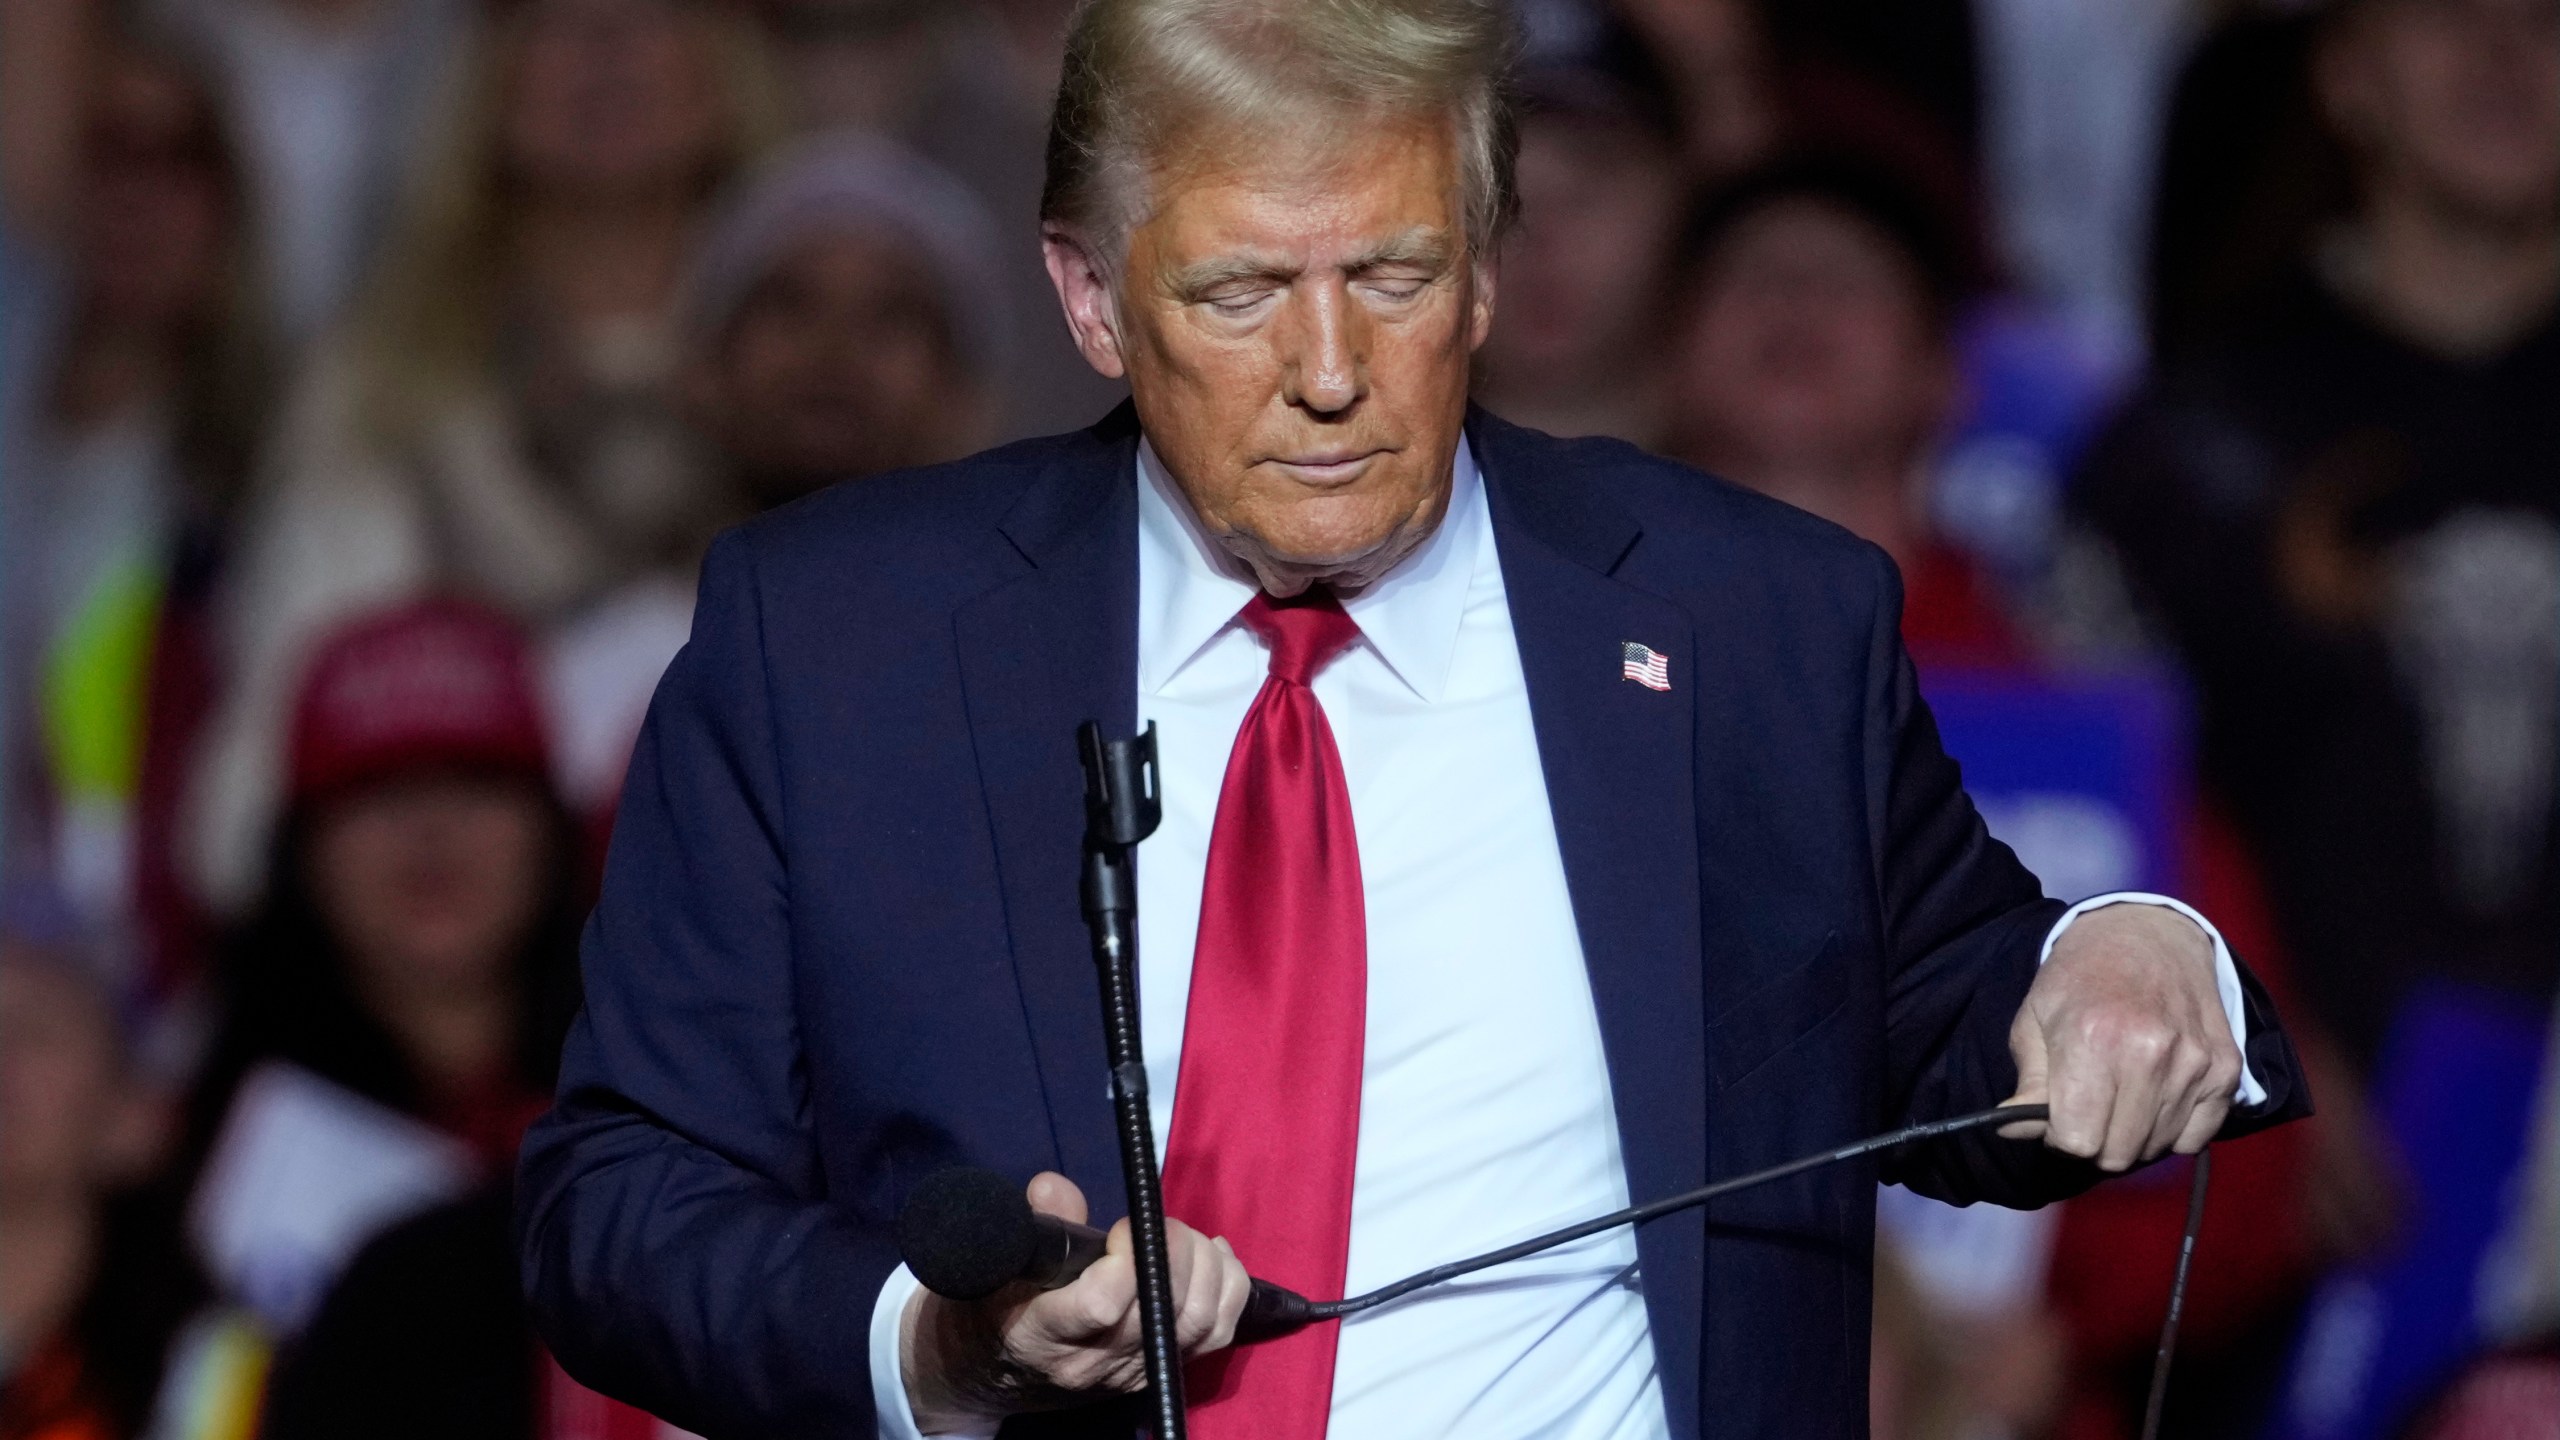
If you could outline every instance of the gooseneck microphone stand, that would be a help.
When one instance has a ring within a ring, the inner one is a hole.
[[[1116,1125],[1131,1224],[1143,1357],[1153,1399],[1155,1440],[1186,1440],[1184,1381],[1176,1336],[1165,1217],[1149,1105],[1137,987],[1134,847],[1156,829],[1161,817],[1154,724],[1130,741],[1104,741],[1098,723],[1087,721],[1078,730],[1078,745],[1085,776],[1086,813],[1081,896],[1098,972]]]

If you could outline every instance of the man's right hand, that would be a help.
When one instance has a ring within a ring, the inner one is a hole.
[[[1106,1253],[1070,1285],[1046,1293],[1021,1284],[978,1302],[956,1301],[919,1289],[905,1307],[901,1324],[901,1369],[912,1413],[924,1434],[992,1427],[1006,1415],[1065,1406],[1145,1388],[1130,1224],[1124,1219],[1110,1229]],[[1178,1344],[1186,1359],[1228,1346],[1251,1288],[1248,1274],[1225,1240],[1209,1238],[1176,1220],[1167,1223]],[[1088,1215],[1081,1191],[1065,1176],[1045,1171],[1030,1182],[1027,1193],[1033,1209],[1082,1224]]]

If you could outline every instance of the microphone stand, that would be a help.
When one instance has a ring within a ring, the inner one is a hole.
[[[1081,895],[1098,972],[1117,1133],[1131,1225],[1143,1356],[1154,1402],[1154,1440],[1185,1440],[1187,1432],[1181,1361],[1177,1346],[1165,1219],[1148,1098],[1136,973],[1134,847],[1156,829],[1162,815],[1153,724],[1132,740],[1104,741],[1096,721],[1081,724],[1076,738],[1085,775],[1086,820]]]

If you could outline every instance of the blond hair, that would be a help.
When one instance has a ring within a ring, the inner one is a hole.
[[[481,381],[491,367],[507,296],[513,198],[504,162],[502,126],[507,92],[532,16],[521,10],[496,23],[449,78],[451,126],[418,174],[372,282],[353,308],[354,358],[365,376],[357,416],[374,440],[395,443],[409,438],[419,424]],[[784,130],[779,89],[758,34],[745,22],[704,3],[685,7],[715,70],[723,104],[724,134],[697,184],[704,207],[771,149]]]
[[[1508,0],[1085,0],[1073,17],[1048,141],[1042,219],[1075,232],[1114,264],[1127,231],[1142,218],[1148,169],[1206,134],[1244,126],[1275,134],[1354,124],[1379,114],[1447,114],[1455,128],[1469,247],[1487,258],[1516,211],[1516,138],[1508,75],[1518,45]]]

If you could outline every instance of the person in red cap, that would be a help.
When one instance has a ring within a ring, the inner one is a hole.
[[[261,906],[224,949],[216,1031],[189,1103],[182,1165],[198,1244],[224,1290],[256,1309],[281,1340],[259,1423],[267,1435],[527,1435],[537,1409],[541,1357],[517,1295],[504,1224],[517,1142],[553,1083],[560,1041],[577,1003],[574,941],[585,894],[576,831],[556,793],[525,632],[498,612],[454,599],[425,599],[360,617],[322,640],[305,670],[284,744],[288,789]],[[362,1209],[285,1301],[276,1300],[270,1249],[242,1262],[214,1216],[252,1213],[250,1229]],[[442,1168],[389,1199],[325,1155],[332,1124],[391,1125],[411,1154],[432,1149]],[[331,1096],[317,1121],[278,1102],[280,1074],[302,1095]],[[382,1336],[386,1280],[399,1310],[398,1344]]]
[[[574,832],[551,786],[547,738],[522,630],[493,610],[434,598],[363,617],[323,641],[305,674],[290,731],[288,808],[277,832],[265,903],[232,944],[223,978],[223,1016],[195,1108],[196,1134],[209,1139],[241,1077],[262,1060],[283,1059],[370,1100],[422,1119],[467,1142],[492,1174],[510,1167],[517,1135],[548,1092],[560,1038],[575,1007],[574,943],[580,897]]]
[[[299,1313],[269,1323],[288,1327],[262,1401],[258,1432],[270,1440],[467,1435],[503,1440],[622,1435],[633,1415],[557,1376],[533,1334],[518,1287],[508,1226],[515,1151],[523,1127],[545,1103],[576,997],[575,941],[585,890],[577,833],[555,791],[548,734],[523,629],[495,611],[455,599],[425,599],[360,618],[322,640],[298,690],[283,768],[289,782],[263,906],[230,948],[221,1027],[194,1110],[200,1215],[225,1178],[270,1208],[281,1185],[236,1181],[265,1067],[277,1061],[445,1132],[477,1158],[476,1185],[421,1190],[404,1205],[385,1207]],[[316,1212],[330,1207],[297,1189],[294,1202]]]

